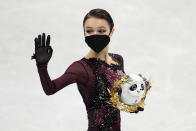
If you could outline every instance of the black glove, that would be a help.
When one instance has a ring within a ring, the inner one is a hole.
[[[140,111],[144,111],[144,108],[140,107],[138,107],[136,111],[132,112],[129,113],[138,113]]]
[[[45,38],[45,33],[43,33],[41,37],[41,35],[38,35],[38,39],[37,37],[34,39],[35,43],[35,54],[34,52],[32,57],[31,55],[31,59],[36,59],[36,63],[39,65],[47,65],[52,55],[53,51],[53,50],[50,45],[50,35],[48,35],[46,41]]]

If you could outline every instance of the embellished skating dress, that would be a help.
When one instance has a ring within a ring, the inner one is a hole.
[[[106,88],[111,88],[113,84],[115,79],[118,78],[125,73],[124,68],[123,58],[121,55],[113,53],[108,53],[114,61],[119,64],[108,64],[104,61],[98,58],[90,58],[88,59],[84,57],[77,61],[74,61],[66,70],[61,76],[53,80],[51,80],[47,70],[47,65],[43,66],[36,64],[40,78],[41,83],[44,91],[47,95],[51,95],[55,93],[70,84],[75,83],[77,84],[77,87],[83,99],[86,108],[88,120],[88,127],[87,131],[120,131],[120,120],[121,122],[120,114],[120,110],[109,105],[106,101],[109,100],[110,96]]]

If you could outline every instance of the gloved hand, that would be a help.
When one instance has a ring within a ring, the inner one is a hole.
[[[37,37],[34,39],[35,43],[35,53],[34,53],[32,57],[31,55],[31,60],[34,59],[36,59],[36,63],[39,65],[47,65],[52,55],[53,51],[52,47],[50,45],[50,35],[48,35],[46,41],[45,38],[45,33],[43,33],[41,37],[41,35],[38,35],[38,39]]]
[[[144,108],[140,107],[139,106],[135,112],[129,112],[132,113],[138,113],[140,111],[144,111]]]

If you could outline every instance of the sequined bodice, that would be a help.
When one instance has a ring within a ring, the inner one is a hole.
[[[96,82],[93,88],[95,89],[95,95],[91,100],[90,104],[89,105],[89,110],[94,113],[93,114],[94,117],[91,118],[89,126],[96,129],[101,131],[104,130],[110,130],[112,131],[116,129],[116,130],[119,129],[113,126],[115,125],[119,125],[120,119],[120,111],[107,103],[105,102],[109,100],[110,96],[107,89],[111,88],[113,85],[115,80],[119,78],[123,73],[121,69],[121,67],[120,63],[118,62],[119,64],[108,64],[104,61],[100,59],[94,58],[88,58],[90,59],[83,58],[84,61],[87,62],[90,67],[91,67],[96,78]],[[110,54],[115,62],[116,60],[116,58]]]

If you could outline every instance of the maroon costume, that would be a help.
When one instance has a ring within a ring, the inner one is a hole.
[[[47,70],[47,66],[41,66],[36,63],[41,83],[44,91],[47,95],[51,95],[55,93],[70,84],[76,83],[79,91],[83,99],[88,115],[88,131],[120,131],[120,110],[117,109],[106,103],[105,101],[109,100],[110,96],[108,93],[107,88],[111,88],[115,79],[119,77],[121,74],[125,73],[124,70],[123,58],[121,55],[113,53],[108,53],[114,61],[119,64],[108,64],[104,61],[100,59],[95,58],[91,58],[87,59],[84,57],[79,60],[72,63],[61,76],[53,80],[51,80]]]

